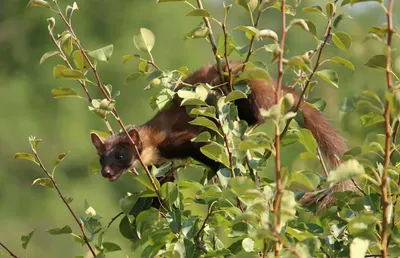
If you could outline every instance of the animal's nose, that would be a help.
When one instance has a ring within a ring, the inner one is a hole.
[[[101,172],[103,177],[109,177],[111,173],[111,172],[110,168],[106,167],[104,168],[103,168]]]

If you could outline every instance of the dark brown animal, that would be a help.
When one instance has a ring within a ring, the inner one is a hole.
[[[128,132],[138,147],[142,159],[145,165],[158,165],[170,159],[182,159],[191,157],[203,163],[216,171],[219,165],[202,154],[199,149],[205,143],[192,142],[191,139],[198,135],[205,128],[188,124],[193,118],[187,114],[185,107],[181,107],[179,97],[176,96],[169,108],[158,113],[146,123],[132,129]],[[100,162],[102,166],[102,175],[112,181],[117,179],[128,169],[138,165],[138,158],[129,141],[128,137],[123,133],[113,135],[105,140],[95,133],[91,133],[92,144],[95,146],[100,157]],[[346,146],[343,139],[318,110],[304,102],[299,107],[304,119],[304,127],[310,130],[332,166],[336,167],[339,163],[338,157],[343,156]],[[262,80],[253,80],[248,81],[251,92],[247,99],[240,99],[235,102],[238,108],[239,118],[246,121],[249,125],[253,125],[265,122],[260,114],[260,108],[268,109],[275,104],[275,86]],[[210,65],[199,68],[183,82],[195,86],[199,83],[207,83],[211,85],[217,85],[221,84],[219,73],[215,66]],[[301,201],[307,205],[319,201],[321,207],[328,206],[335,202],[327,193],[316,199],[317,193],[306,193]],[[357,190],[351,181],[346,181],[330,189],[336,191]],[[297,104],[298,96],[292,89],[282,88],[283,94],[292,93]]]

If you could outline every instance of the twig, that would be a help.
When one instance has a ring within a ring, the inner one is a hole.
[[[388,171],[390,163],[390,153],[391,145],[392,129],[390,125],[390,106],[388,102],[386,102],[385,113],[384,112],[385,122],[385,152],[384,167],[381,181],[382,203],[383,203],[382,226],[381,236],[382,256],[384,258],[388,257],[388,237],[387,228],[389,220],[388,216],[389,214],[390,202],[389,202],[387,185]],[[387,88],[390,93],[393,87],[392,76],[391,58],[392,48],[391,49],[393,31],[392,14],[394,0],[389,0],[389,5],[386,11],[387,21],[388,25],[387,46],[386,71],[386,76]]]
[[[208,35],[210,43],[211,43],[213,53],[217,63],[218,71],[220,75],[221,82],[222,84],[225,80],[223,73],[223,69],[222,60],[217,53],[217,46],[216,42],[212,29],[209,19],[207,17],[203,17],[203,19],[209,31],[209,35]],[[197,0],[198,7],[199,9],[203,9],[203,5],[201,0]]]
[[[97,81],[98,87],[104,96],[108,101],[112,100],[110,96],[107,93],[102,83],[99,75],[96,68],[92,63],[90,59],[87,55],[85,51],[75,33],[70,23],[66,19],[61,10],[58,4],[57,0],[53,0],[57,8],[59,15],[67,26],[68,30],[74,38],[77,46],[80,51],[85,59],[88,63]],[[138,157],[140,163],[144,169],[159,199],[160,203],[162,203],[162,197],[156,184],[154,178],[149,170],[142,160],[141,156],[136,144],[133,140],[129,134],[118,113],[114,106],[112,112],[118,123],[126,135],[133,147]]]
[[[111,219],[112,220],[108,223],[107,228],[107,229],[111,226],[114,221],[122,215],[125,213],[121,212],[119,213]]]
[[[228,37],[226,29],[226,26],[225,21],[222,25],[223,32],[224,36],[224,53],[225,61],[228,72],[228,85],[231,91],[233,91],[232,71],[232,69],[229,62],[228,53]]]
[[[320,65],[322,53],[330,37],[332,28],[332,20],[335,16],[335,13],[333,13],[332,18],[329,19],[327,27],[324,34],[325,38],[323,42],[319,48],[317,59],[312,72],[311,73],[308,77],[304,87],[300,95],[296,105],[293,110],[293,112],[297,112],[298,111],[303,100],[306,92],[310,84],[311,80],[315,74]],[[288,119],[284,128],[281,134],[282,138],[287,132],[289,128],[290,123],[293,119],[294,118],[289,118],[291,119]],[[317,52],[316,49],[315,49],[312,55],[312,56]],[[300,75],[299,80],[303,77],[301,76]],[[304,74],[303,72],[302,75]]]
[[[73,211],[71,207],[68,203],[63,195],[60,190],[53,176],[48,171],[44,165],[41,159],[32,143],[31,144],[31,149],[40,167],[46,175],[51,181],[59,196],[73,217],[77,224],[78,224],[83,236],[83,239],[93,256],[94,257],[96,257],[96,254],[89,242],[89,240],[84,229],[84,226],[82,222],[81,222]]]
[[[9,254],[11,256],[15,258],[18,258],[18,256],[17,256],[9,249],[1,242],[0,241],[0,246],[2,246]]]
[[[278,240],[278,242],[282,244],[285,249],[292,253],[295,257],[300,258],[302,257],[297,251],[296,249],[292,247],[284,241],[283,240],[278,232],[275,232],[275,236]],[[279,257],[281,256],[276,256]]]
[[[62,58],[68,67],[72,70],[74,69],[60,45],[57,41],[51,29],[49,27],[49,33],[53,42],[56,46],[60,53]],[[83,80],[78,80],[85,92],[86,93],[88,102],[91,103],[93,99],[90,94],[88,89],[85,84]],[[107,118],[104,119],[107,128],[111,134],[114,134],[113,130]]]
[[[235,173],[233,167],[232,151],[230,150],[228,138],[226,133],[224,132],[223,128],[223,124],[221,120],[222,119],[217,119],[221,128],[222,133],[222,137],[223,137],[226,149],[228,153],[229,161],[229,168],[231,172],[232,178],[235,178]]]
[[[209,219],[213,212],[212,209],[212,207],[215,202],[214,202],[210,204],[206,218],[205,218],[203,223],[201,227],[194,238],[198,247],[205,253],[209,253],[208,252],[205,248],[201,240],[201,235],[206,226],[207,220]]]
[[[327,177],[328,177],[328,173],[327,168],[323,159],[321,151],[319,147],[317,148],[318,158],[320,162],[324,172]]]
[[[243,63],[242,71],[244,71],[246,67],[247,62],[249,61],[252,54],[253,54],[253,50],[255,39],[255,35],[251,37],[249,48],[246,58]],[[258,26],[259,21],[261,17],[262,11],[263,10],[259,9],[258,12],[256,20],[254,24],[254,27],[257,28]],[[261,0],[259,2],[260,5],[262,1]]]
[[[279,121],[275,125],[275,149],[276,153],[275,157],[276,171],[276,196],[274,202],[274,222],[273,231],[277,236],[280,224],[280,207],[283,190],[282,187],[281,169],[280,150],[280,134]],[[286,33],[287,33],[286,26],[286,17],[285,15],[286,1],[282,0],[281,5],[281,24],[282,28],[281,31],[281,41],[278,60],[278,76],[275,94],[275,102],[278,106],[280,102],[280,94],[282,85],[283,75],[283,56],[285,43]],[[277,242],[274,249],[275,257],[280,257],[281,247]]]

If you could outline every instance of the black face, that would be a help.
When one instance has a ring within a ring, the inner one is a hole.
[[[132,166],[133,159],[133,155],[132,150],[129,146],[121,145],[117,145],[112,149],[103,153],[100,157],[100,163],[102,167],[101,173],[103,177],[107,178],[111,181],[118,179],[124,172]]]

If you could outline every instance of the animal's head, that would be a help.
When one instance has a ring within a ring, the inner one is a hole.
[[[101,171],[102,176],[109,179],[110,181],[114,181],[117,179],[127,170],[134,167],[138,157],[129,139],[124,132],[110,136],[109,138],[105,139],[100,136],[97,133],[93,132],[91,134],[91,139],[92,143],[96,149],[99,156],[100,157]],[[129,131],[130,136],[135,143],[139,150],[141,149],[141,144],[138,132],[134,128]]]

